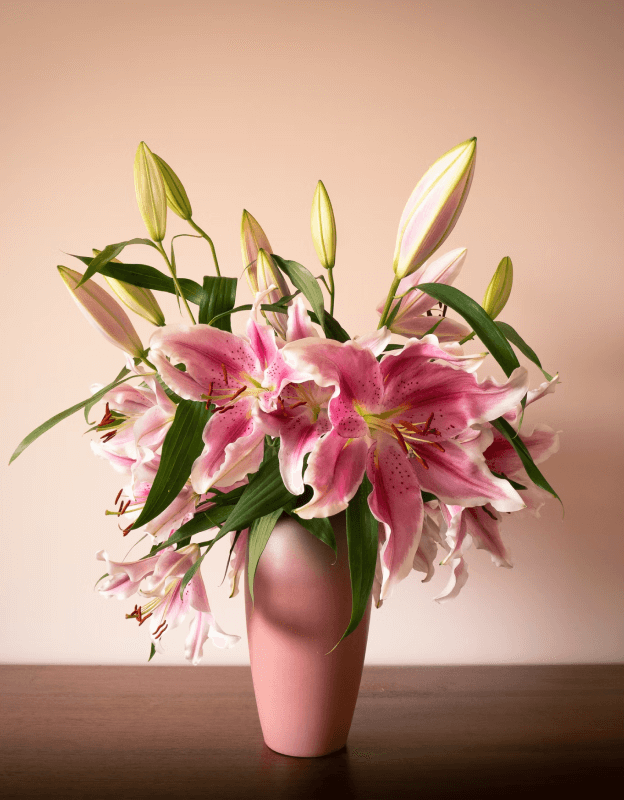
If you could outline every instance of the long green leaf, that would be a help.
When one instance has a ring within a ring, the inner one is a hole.
[[[173,279],[154,267],[142,264],[116,263],[111,262],[98,269],[98,273],[127,283],[136,286],[149,289],[153,291],[161,291],[176,295]],[[183,293],[188,301],[200,305],[204,298],[204,292],[201,286],[193,280],[180,278],[179,283]],[[96,259],[75,255],[73,256],[88,265]]]
[[[295,512],[287,511],[290,516],[322,542],[328,545],[337,555],[337,547],[334,532],[331,524],[328,518],[301,519]]]
[[[467,295],[454,287],[442,284],[426,283],[418,286],[419,290],[449,306],[459,314],[467,321],[508,376],[520,365],[514,352],[504,335],[480,305]]]
[[[69,416],[88,405],[92,406],[96,402],[100,400],[105,394],[113,388],[129,379],[124,377],[130,371],[124,367],[117,376],[114,381],[86,399],[68,409],[57,414],[42,424],[22,440],[13,453],[10,459],[9,464],[13,462],[27,447],[44,433]],[[131,378],[136,376],[132,375]]]
[[[268,514],[254,520],[249,530],[248,547],[248,559],[247,572],[249,589],[252,602],[254,602],[254,583],[255,575],[258,563],[263,551],[278,520],[282,513],[282,509],[280,508],[273,511]]]
[[[136,238],[128,241],[108,245],[95,257],[93,258],[81,280],[77,285],[76,289],[83,284],[95,274],[100,271],[102,267],[106,265],[120,254],[127,245],[142,244],[147,245],[157,249],[156,245],[150,239],[140,238]]]
[[[532,457],[528,449],[518,434],[514,429],[502,416],[490,423],[508,440],[511,444],[521,460],[524,467],[529,477],[535,485],[545,490],[562,502],[555,490],[553,489],[534,462]]]
[[[231,333],[231,314],[226,314],[234,309],[237,285],[237,278],[205,276],[203,281],[204,299],[200,306],[198,322],[205,324],[211,323],[215,327]],[[215,316],[221,316],[218,320],[211,322]]]
[[[300,290],[310,303],[321,327],[325,330],[325,313],[323,295],[317,280],[307,268],[300,264],[294,261],[286,260],[272,253],[272,257],[278,266],[287,276],[295,287]]]
[[[352,594],[352,612],[349,624],[342,637],[330,652],[346,637],[356,629],[363,618],[372,590],[376,565],[378,545],[378,522],[373,516],[368,505],[368,497],[373,488],[366,474],[360,486],[347,508],[346,517],[347,542]]]
[[[202,434],[210,415],[204,403],[187,400],[181,400],[176,409],[174,420],[163,442],[161,459],[158,470],[144,507],[133,526],[137,529],[155,518],[166,509],[182,490],[190,474],[193,463],[203,450]]]
[[[233,530],[242,530],[250,526],[255,519],[269,514],[286,506],[296,500],[296,496],[291,494],[284,485],[280,473],[277,453],[271,453],[269,457],[261,467],[243,492],[240,499],[224,523],[219,532],[218,538]]]
[[[551,381],[554,377],[544,370],[537,355],[515,330],[513,327],[501,321],[495,323],[505,336],[509,342],[513,344],[531,361],[536,364],[548,381]]]

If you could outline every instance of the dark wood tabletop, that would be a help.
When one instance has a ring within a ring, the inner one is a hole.
[[[366,667],[347,748],[323,758],[291,758],[273,752],[263,743],[249,667],[194,667],[0,666],[0,795],[4,798],[43,797],[82,798],[322,798],[397,798],[401,795],[426,798],[519,797],[558,797],[568,791],[602,791],[624,776],[624,666],[567,666]]]

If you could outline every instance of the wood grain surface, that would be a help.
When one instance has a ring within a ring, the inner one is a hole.
[[[249,667],[168,667],[0,666],[0,794],[2,798],[51,797],[74,798],[366,798],[524,798],[559,797],[562,793],[605,792],[617,779],[621,786],[624,749],[624,666],[366,667],[348,745],[340,752],[319,759],[299,759],[279,755],[263,745]]]

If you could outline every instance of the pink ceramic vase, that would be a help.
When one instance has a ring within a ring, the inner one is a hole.
[[[253,684],[264,740],[271,749],[285,755],[303,757],[322,756],[340,749],[346,744],[358,695],[367,642],[371,608],[371,598],[364,616],[357,629],[328,654],[347,628],[351,614],[351,592],[347,553],[346,520],[343,513],[331,518],[337,544],[337,559],[330,547],[319,540],[292,518],[285,515],[278,521],[259,561],[254,582],[255,605],[251,602],[246,574],[244,578],[247,628]]]

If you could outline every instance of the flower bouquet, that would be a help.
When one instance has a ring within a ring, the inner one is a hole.
[[[81,409],[95,437],[91,448],[121,474],[123,485],[114,501],[121,537],[145,543],[146,553],[130,561],[114,561],[104,549],[96,554],[107,570],[97,583],[102,595],[125,600],[137,595],[125,618],[148,623],[152,656],[162,648],[163,637],[193,611],[185,657],[197,665],[207,638],[219,647],[231,647],[240,637],[224,633],[213,616],[200,570],[215,542],[230,534],[229,575],[233,597],[245,568],[251,598],[259,560],[280,517],[290,516],[328,548],[337,549],[331,518],[345,511],[352,612],[340,642],[357,630],[372,595],[377,608],[414,568],[430,579],[441,547],[450,579],[438,602],[456,596],[467,579],[465,557],[470,544],[488,551],[497,566],[512,565],[500,532],[503,513],[539,510],[548,494],[558,497],[537,465],[558,449],[558,435],[545,425],[522,426],[525,407],[554,390],[559,378],[544,371],[536,354],[510,325],[497,320],[512,288],[512,261],[503,257],[480,304],[451,285],[463,266],[467,250],[458,248],[431,258],[451,233],[466,200],[475,168],[476,139],[470,139],[446,153],[428,170],[411,195],[400,219],[389,292],[378,307],[378,329],[364,334],[348,334],[334,316],[336,229],[332,203],[320,180],[312,201],[311,232],[322,269],[319,277],[299,263],[276,254],[262,228],[250,213],[243,211],[241,237],[244,273],[254,296],[253,304],[236,306],[237,278],[222,276],[212,238],[195,222],[187,193],[173,169],[141,142],[133,165],[137,200],[149,237],[116,243],[78,259],[86,266],[84,274],[60,265],[58,271],[82,313],[111,343],[125,353],[125,364],[111,383],[91,387],[91,396],[44,423],[21,442],[11,460],[49,428]],[[164,245],[168,208],[210,245],[216,273],[199,282],[179,276],[173,240],[167,250]],[[152,248],[165,262],[167,273],[149,265],[123,263],[117,258],[129,244]],[[182,320],[167,324],[153,292],[175,294]],[[489,352],[508,376],[503,383],[474,376]],[[114,294],[125,306],[155,326],[146,348]],[[512,346],[542,371],[546,381],[533,390]],[[232,334],[232,316],[247,311],[246,336]],[[476,337],[483,343],[479,353],[465,353],[463,345]],[[98,274],[105,279],[113,295],[92,280]],[[92,422],[88,419],[97,403],[105,404]]]

